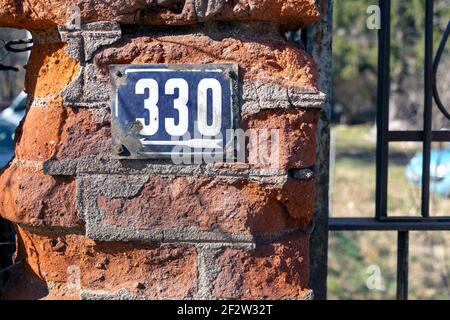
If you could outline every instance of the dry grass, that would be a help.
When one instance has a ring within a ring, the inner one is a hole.
[[[396,279],[396,232],[334,232],[330,234],[328,291],[330,299],[395,299]],[[373,217],[375,208],[375,141],[372,126],[364,125],[362,126],[337,126],[333,128],[335,151],[335,161],[332,179],[331,211],[333,216],[346,217]],[[412,232],[410,240],[410,299],[450,299],[450,232]],[[389,214],[393,216],[406,215],[420,215],[420,189],[408,183],[405,177],[405,166],[413,155],[421,150],[420,144],[410,143],[396,143],[391,145],[390,156],[388,202]],[[366,283],[370,275],[366,269],[373,265],[378,266],[381,271],[383,290],[368,290]],[[432,204],[432,215],[450,215],[450,199],[433,195]]]

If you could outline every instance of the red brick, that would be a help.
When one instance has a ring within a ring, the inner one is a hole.
[[[35,169],[18,167],[11,165],[1,173],[0,180],[0,185],[3,192],[0,193],[0,213],[4,218],[14,222],[35,226],[50,226],[79,227],[84,224],[78,219],[75,202],[75,180],[71,177],[56,177],[45,175],[42,171]]]
[[[33,47],[26,70],[25,90],[30,98],[41,96],[56,95],[60,94],[65,87],[79,74],[79,63],[69,57],[65,51],[66,44],[62,43],[55,44],[33,45]]]
[[[80,235],[52,235],[35,233],[19,229],[19,259],[26,259],[24,267],[21,271],[25,277],[32,278],[36,282],[50,283],[60,289],[56,292],[52,292],[53,295],[62,295],[65,284],[69,276],[68,267],[79,267],[81,279],[81,289],[114,293],[121,289],[126,289],[133,294],[150,298],[192,298],[197,292],[197,254],[194,247],[187,245],[173,245],[122,243],[96,243]],[[14,299],[14,290],[8,295]],[[46,296],[40,291],[36,295]]]
[[[293,44],[284,40],[277,35],[261,36],[256,41],[254,33],[247,31],[241,34],[237,34],[235,38],[218,35],[166,35],[134,37],[124,37],[111,47],[102,50],[97,53],[94,60],[98,75],[107,83],[110,64],[155,64],[160,63],[173,64],[238,63],[240,70],[240,76],[247,81],[257,81],[274,82],[286,86],[306,88],[312,91],[317,91],[317,68],[310,55]]]
[[[107,120],[97,119],[95,114],[98,110],[89,110],[81,108],[70,108],[68,111],[68,115],[63,127],[60,140],[57,151],[54,158],[57,160],[64,159],[73,159],[84,156],[95,155],[111,152],[111,139],[110,124]]]
[[[25,119],[18,129],[16,135],[16,156],[18,159],[42,161],[50,159],[55,154],[56,146],[60,139],[60,131],[67,115],[66,109],[63,108],[61,99],[49,101],[47,106],[42,108],[38,107],[33,107],[28,110]]]
[[[303,299],[309,292],[308,288],[309,274],[309,245],[307,236],[299,236],[287,239],[277,244],[262,245],[251,251],[246,251],[242,249],[225,249],[217,258],[215,262],[220,271],[214,282],[214,295],[221,299],[290,299],[294,298]]]
[[[71,0],[30,0],[26,1],[20,0],[0,0],[0,26],[6,26],[33,29],[50,29],[67,22],[68,18],[68,8],[71,3],[78,4],[81,10],[81,17],[83,22],[107,21],[118,21],[124,24],[154,24],[161,25],[165,24],[174,25],[191,24],[199,22],[200,18],[196,15],[192,0],[187,0],[184,5],[184,9],[181,10],[172,6],[161,6],[156,9],[147,10],[151,1],[127,0],[95,1],[82,2]],[[318,8],[313,0],[242,0],[230,2],[224,0],[225,3],[221,10],[208,19],[221,20],[246,20],[277,21],[282,24],[290,24],[297,28],[318,20],[319,16]]]
[[[266,165],[273,166],[281,168],[296,169],[312,167],[316,160],[317,148],[316,139],[317,125],[320,115],[320,110],[314,109],[307,110],[301,109],[295,109],[286,111],[274,110],[266,110],[248,118],[243,125],[244,129],[253,129],[256,133],[259,130],[271,130],[275,129],[278,133],[279,137],[278,157],[271,158],[271,162]],[[265,167],[259,159],[259,167]]]
[[[194,247],[187,245],[172,245],[160,244],[138,245],[130,243],[98,243],[98,244],[87,247],[82,269],[83,286],[87,289],[114,292],[120,289],[125,288],[134,294],[154,298],[193,298],[197,291],[197,254]]]
[[[63,107],[61,99],[50,101],[43,107],[33,107],[28,111],[23,124],[19,130],[16,149],[16,158],[24,160],[28,160],[43,161],[51,159],[55,160],[64,159],[73,159],[84,156],[95,155],[102,153],[109,153],[111,149],[111,143],[110,126],[109,122],[101,121],[96,120],[95,113],[100,111],[79,108]]]
[[[315,195],[315,184],[313,180],[305,181],[291,180],[283,185],[267,185],[241,180],[233,182],[219,179],[194,177],[190,178],[173,178],[151,177],[138,194],[131,198],[119,198],[109,199],[100,193],[97,203],[102,216],[101,223],[125,228],[138,229],[170,228],[175,227],[196,227],[202,230],[259,235],[277,232],[293,228],[306,227],[311,221]],[[96,216],[100,214],[93,212]]]

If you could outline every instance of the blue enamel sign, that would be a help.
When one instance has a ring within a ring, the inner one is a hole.
[[[233,129],[236,111],[237,69],[236,65],[230,64],[212,65],[114,65],[110,67],[110,73],[115,92],[112,108],[112,115],[113,151],[118,158],[164,158],[169,157],[176,151],[182,148],[184,153],[193,154],[200,153],[207,150],[223,151],[227,129]]]

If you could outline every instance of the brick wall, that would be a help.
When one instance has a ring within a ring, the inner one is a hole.
[[[325,97],[317,88],[317,68],[310,55],[282,37],[282,32],[305,26],[320,19],[319,9],[314,0],[249,0],[229,1],[213,0],[163,1],[114,0],[92,1],[31,0],[27,1],[0,0],[0,26],[27,28],[32,31],[34,44],[27,70],[26,89],[31,102],[26,117],[16,133],[16,156],[1,174],[0,214],[17,225],[17,261],[23,261],[22,266],[11,275],[4,298],[130,299],[193,298],[231,298],[308,299],[313,295],[309,288],[309,237],[315,200],[314,166],[316,159],[316,127]],[[108,68],[110,64],[148,64],[188,64],[235,63],[239,65],[240,128],[278,129],[280,134],[279,168],[269,168],[247,163],[233,164],[174,165],[169,161],[141,160],[119,160],[112,156],[110,98],[112,89]],[[65,26],[70,3],[77,4],[81,15],[81,29],[73,30]]]

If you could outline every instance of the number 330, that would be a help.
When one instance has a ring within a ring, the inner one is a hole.
[[[211,78],[205,78],[199,82],[197,90],[197,120],[199,133],[205,136],[215,136],[220,133],[221,128],[222,100],[222,87],[218,80]],[[186,80],[179,78],[174,78],[168,80],[165,84],[165,95],[174,95],[177,87],[179,94],[173,103],[173,108],[178,110],[179,120],[177,125],[174,118],[166,118],[164,123],[165,129],[169,135],[176,136],[182,136],[188,131],[189,119],[188,105],[189,95],[189,87]],[[136,84],[136,94],[145,94],[145,90],[149,89],[149,95],[144,102],[144,108],[149,112],[149,120],[147,125],[145,118],[136,118],[142,125],[141,135],[148,136],[155,135],[159,129],[159,86],[157,81],[153,79],[141,79]],[[208,98],[207,94],[208,90],[212,90],[212,123],[208,126],[207,115],[207,103]]]

